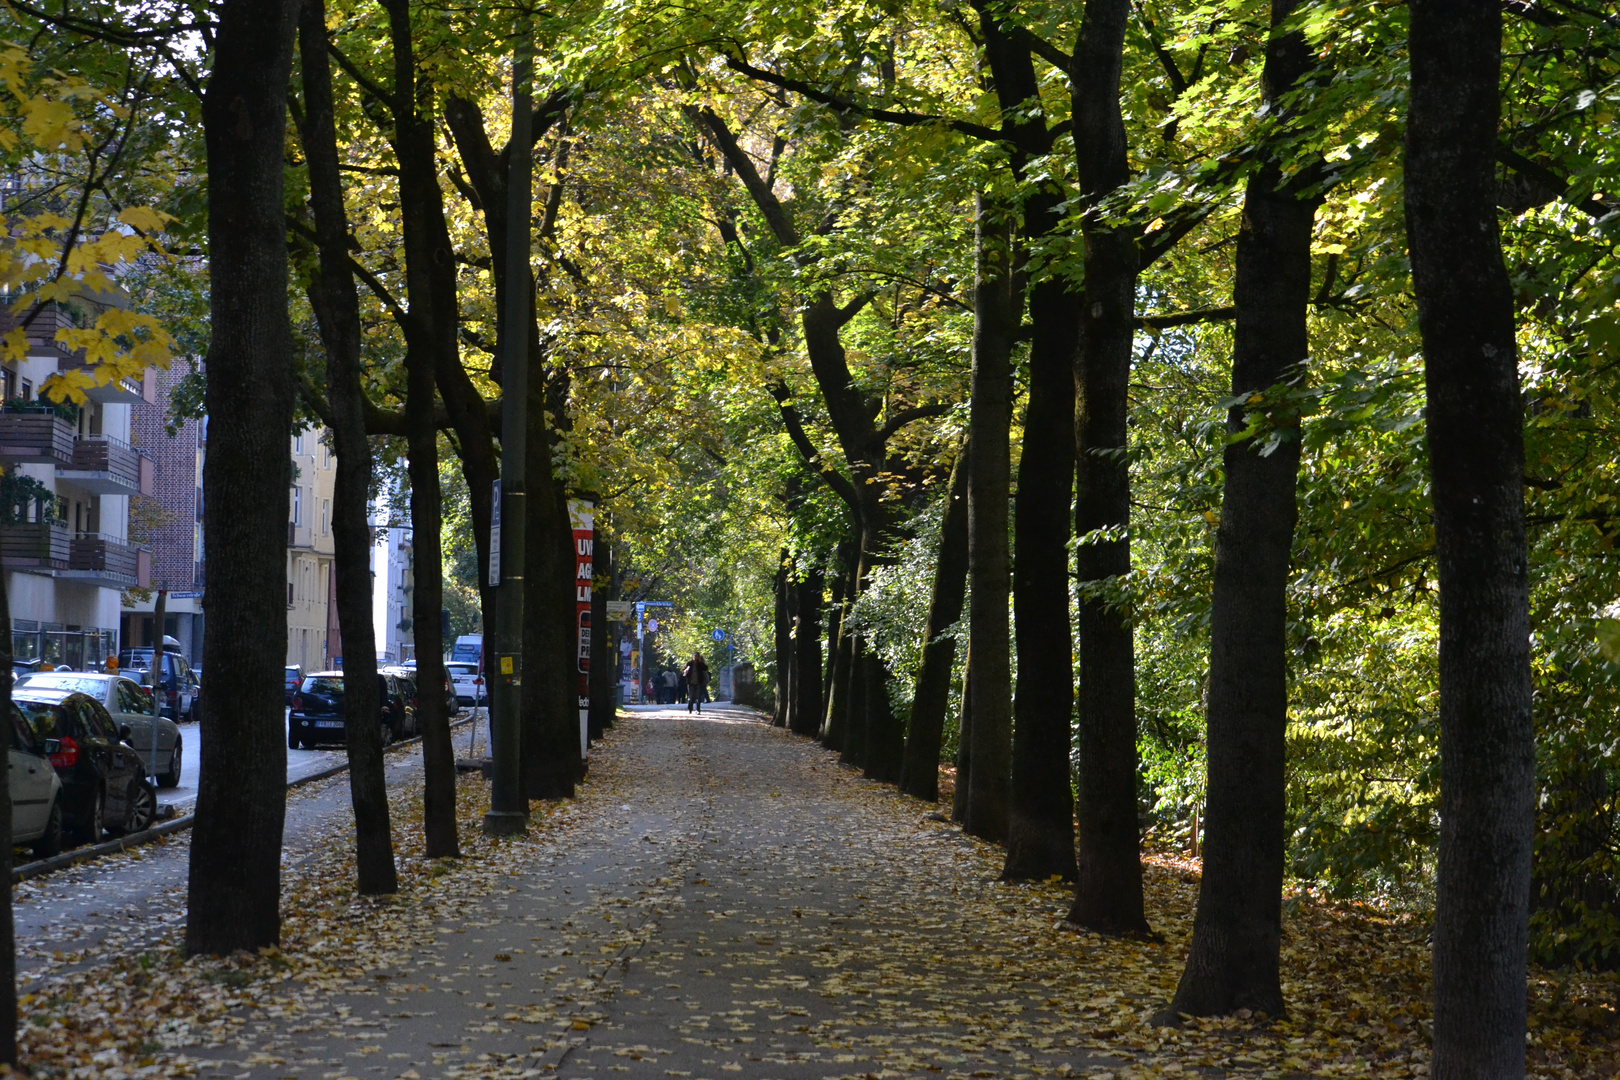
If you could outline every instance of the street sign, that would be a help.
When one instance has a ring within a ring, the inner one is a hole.
[[[657,633],[659,626],[657,619],[654,618],[647,621],[647,630],[651,633]]]
[[[673,607],[673,601],[650,601],[640,601],[641,606],[646,607]]]
[[[606,601],[606,613],[611,618],[629,618],[633,613],[635,603],[628,601],[610,601]]]
[[[712,631],[711,637],[716,642],[723,642],[726,638],[726,631],[717,628]]]

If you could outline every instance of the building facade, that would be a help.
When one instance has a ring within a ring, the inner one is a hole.
[[[289,495],[287,574],[288,632],[286,663],[301,665],[306,671],[327,670],[341,654],[341,644],[331,630],[334,605],[332,507],[335,476],[335,457],[324,429],[295,434],[290,441],[293,472]]]
[[[395,511],[387,499],[380,499],[373,505],[371,518],[373,541],[371,560],[373,583],[373,620],[378,661],[401,662],[414,658],[414,638],[412,630],[412,599],[414,583],[412,531],[395,520],[404,516],[404,510]]]
[[[202,529],[203,505],[203,472],[207,443],[207,420],[187,419],[171,435],[168,429],[170,401],[177,386],[199,366],[189,359],[177,359],[168,370],[154,372],[155,399],[132,406],[131,443],[152,461],[154,477],[150,499],[136,500],[132,514],[132,534],[151,549],[151,589],[167,589],[165,633],[175,638],[195,665],[202,663],[205,623],[202,599],[206,577]],[[127,646],[153,643],[155,595],[126,594],[121,635]]]
[[[17,660],[37,659],[79,670],[94,666],[119,649],[122,590],[147,586],[150,579],[150,552],[130,537],[131,500],[152,491],[152,460],[132,445],[132,407],[155,400],[154,373],[148,368],[139,379],[119,378],[90,388],[84,405],[55,404],[40,396],[51,375],[85,366],[84,357],[56,341],[57,331],[91,323],[102,310],[124,304],[123,297],[89,293],[72,304],[48,304],[26,330],[27,358],[0,367],[0,488],[0,548],[13,622],[13,654]],[[0,315],[0,335],[19,325],[15,315]]]

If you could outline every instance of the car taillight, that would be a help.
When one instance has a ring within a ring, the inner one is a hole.
[[[417,707],[418,701],[417,703],[417,698],[413,697],[410,702],[411,707]]]
[[[295,710],[302,711],[303,707],[303,701],[301,695],[295,695],[292,700],[292,708]]]
[[[168,698],[171,704],[177,703],[179,695],[177,690],[170,690],[168,693]]]
[[[70,737],[64,737],[59,740],[59,746],[57,752],[50,754],[50,760],[55,768],[70,768],[76,765],[79,755],[79,749],[75,740]]]

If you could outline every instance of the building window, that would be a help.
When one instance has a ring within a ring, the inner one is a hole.
[[[301,487],[293,487],[292,523],[296,526],[302,524],[301,519]]]
[[[21,383],[21,397],[25,400],[32,400],[33,396],[33,383],[25,378]]]
[[[330,500],[322,500],[321,519],[321,527],[322,535],[330,535],[329,524],[329,516]]]
[[[294,454],[301,457],[304,453],[304,436],[300,433],[294,437]]]
[[[323,442],[323,468],[330,469],[331,465],[331,447]]]

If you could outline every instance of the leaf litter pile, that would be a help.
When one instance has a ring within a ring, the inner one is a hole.
[[[693,1077],[1089,1076],[1109,1080],[1221,1070],[1231,1075],[1417,1077],[1427,1075],[1428,948],[1423,920],[1299,894],[1289,906],[1282,957],[1288,1018],[1232,1017],[1164,1030],[1147,1022],[1172,995],[1192,925],[1198,865],[1155,855],[1144,866],[1149,914],[1163,942],[1108,940],[1065,925],[1069,895],[1062,884],[998,884],[1001,852],[927,816],[933,808],[858,777],[817,746],[732,713],[696,723],[643,714],[626,718],[593,751],[591,774],[574,803],[537,807],[528,837],[495,841],[478,830],[488,790],[475,776],[459,782],[463,859],[431,862],[422,857],[419,780],[392,790],[401,893],[388,901],[355,897],[347,815],[332,815],[328,841],[283,869],[283,948],[222,959],[182,957],[176,923],[157,947],[113,939],[36,964],[20,1008],[24,1067],[39,1077],[459,1078],[612,1075]],[[1612,977],[1533,972],[1530,1075],[1589,1078],[1620,1076]]]

